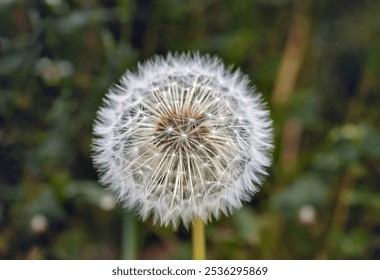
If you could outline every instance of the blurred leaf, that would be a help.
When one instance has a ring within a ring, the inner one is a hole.
[[[65,259],[70,260],[81,259],[83,250],[86,244],[88,239],[87,234],[78,228],[73,228],[75,229],[70,229],[62,233],[58,238],[54,244],[52,250],[58,259]]]
[[[0,57],[0,75],[9,75],[20,69],[22,65],[25,58],[25,56],[21,53],[17,53],[15,54],[8,55],[6,56]]]
[[[60,202],[57,198],[56,194],[54,190],[50,188],[45,188],[40,196],[36,197],[35,199],[27,209],[27,214],[28,218],[36,214],[42,214],[46,216],[55,220],[60,220],[65,217],[65,213]]]
[[[380,144],[379,146],[380,140],[380,131],[376,130],[371,126],[367,124],[362,124],[359,126],[363,129],[364,135],[362,141],[362,147],[364,154],[370,158],[379,160],[380,158]]]
[[[100,9],[85,9],[83,10],[79,10],[71,12],[67,15],[59,19],[56,23],[56,27],[59,32],[64,34],[67,33],[75,32],[82,28],[86,25],[90,23],[99,22],[103,22],[107,20],[116,15],[116,10]]]
[[[364,258],[368,239],[368,233],[361,229],[355,229],[348,232],[344,232],[340,230],[334,229],[336,230],[331,231],[328,237],[329,251],[329,257],[335,259],[359,259]]]
[[[253,244],[257,239],[259,235],[259,229],[260,227],[258,218],[256,217],[254,212],[246,207],[243,207],[242,209],[238,211],[235,215],[232,216],[232,219],[235,225],[236,230],[239,235],[245,242]]]
[[[313,90],[309,89],[309,90],[298,91],[294,93],[291,97],[289,108],[290,116],[295,118],[300,121],[304,125],[309,124],[316,120],[317,108],[318,102],[317,104],[317,99],[315,95]]]
[[[380,194],[376,194],[369,190],[359,186],[358,188],[349,193],[345,199],[349,205],[360,205],[366,207],[372,208],[374,210],[380,210]]]
[[[272,196],[270,200],[270,204],[273,209],[282,213],[288,217],[297,217],[298,210],[304,205],[311,205],[317,208],[322,208],[326,203],[327,187],[324,182],[314,175],[310,173],[309,175],[301,177],[289,186],[282,191]]]
[[[175,252],[171,257],[172,257],[172,259],[184,260],[188,260],[192,258],[191,253],[192,248],[190,243],[188,242],[181,242],[177,248]]]
[[[111,194],[105,188],[94,181],[88,180],[72,180],[65,190],[67,199],[80,199],[80,201],[88,203],[97,207],[100,207],[102,204],[102,200],[106,195],[107,197]]]
[[[18,1],[16,0],[3,0],[1,1],[0,2],[0,8],[8,8],[6,7],[14,4]]]
[[[344,235],[343,239],[341,240],[340,245],[342,252],[350,258],[364,258],[365,254],[365,250],[367,245],[368,237],[368,233],[363,230],[359,228],[358,228]]]
[[[222,43],[220,46],[222,46],[221,52],[222,52],[227,61],[232,61],[238,65],[240,65],[246,58],[252,44],[253,40],[252,31],[248,29],[246,30],[238,30],[233,33],[228,35],[223,35],[226,37],[220,39]]]

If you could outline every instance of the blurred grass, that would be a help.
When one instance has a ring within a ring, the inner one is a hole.
[[[108,87],[116,81],[126,69],[134,69],[138,61],[167,51],[195,50],[219,55],[226,62],[241,68],[251,78],[268,103],[274,120],[276,149],[270,175],[261,192],[233,216],[216,221],[207,227],[208,258],[213,259],[380,259],[380,195],[379,190],[380,156],[379,105],[380,75],[380,24],[377,18],[380,6],[376,1],[310,1],[311,9],[304,15],[310,24],[305,53],[288,101],[281,106],[272,100],[272,95],[287,44],[300,1],[283,0],[201,1],[119,1],[7,0],[0,3],[0,259],[117,259],[121,257],[122,211],[105,188],[99,185],[90,159],[91,128],[95,113]],[[148,259],[191,258],[190,233],[182,227],[176,232],[155,226],[149,221],[138,225],[138,257]],[[284,137],[295,134],[289,127],[301,128],[293,151],[284,150]],[[284,152],[289,152],[294,164],[290,169],[281,158]],[[288,120],[297,126],[287,126]]]

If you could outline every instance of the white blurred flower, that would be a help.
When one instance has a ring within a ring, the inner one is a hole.
[[[107,195],[102,196],[99,203],[100,208],[105,211],[109,211],[115,208],[115,202],[114,198],[110,195],[106,194]]]
[[[60,83],[63,79],[72,75],[74,71],[74,67],[70,61],[63,60],[57,61],[53,61],[48,58],[44,57],[37,61],[35,66],[37,74],[40,75],[45,82],[50,85],[56,85]]]
[[[46,4],[56,6],[54,5],[58,5],[61,4],[62,0],[45,0]]]
[[[46,231],[48,227],[48,221],[45,215],[41,214],[34,214],[30,221],[30,226],[32,231],[36,233],[41,233]]]
[[[135,210],[144,219],[152,215],[154,221],[164,225],[172,224],[175,228],[181,220],[186,226],[197,216],[208,222],[212,216],[218,218],[221,213],[228,215],[247,201],[254,195],[266,174],[266,169],[271,163],[270,152],[272,148],[272,130],[268,112],[263,107],[260,95],[249,84],[249,80],[239,71],[233,72],[225,67],[219,59],[198,54],[178,55],[169,54],[166,58],[158,57],[139,65],[136,73],[128,72],[123,76],[119,84],[109,90],[99,111],[94,125],[93,156],[94,164],[100,172],[100,181],[111,188],[125,207]]]
[[[316,215],[317,217],[316,209],[311,205],[310,205],[306,204],[308,205],[303,205],[300,209],[298,213],[298,216],[301,223],[306,224],[312,224],[316,222]]]

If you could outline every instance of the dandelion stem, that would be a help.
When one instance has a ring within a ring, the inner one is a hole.
[[[192,229],[193,254],[193,259],[196,260],[205,260],[206,256],[205,247],[205,226],[201,218],[198,217],[197,216],[193,222]]]
[[[136,259],[137,245],[137,222],[134,216],[128,212],[124,212],[122,215],[122,248],[121,255],[122,259],[127,260],[132,260]]]

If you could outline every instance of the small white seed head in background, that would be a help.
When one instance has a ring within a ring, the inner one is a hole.
[[[299,209],[298,216],[300,222],[308,225],[313,224],[316,222],[317,214],[315,207],[314,207],[311,205],[305,204],[307,205],[304,205]]]
[[[46,216],[42,214],[37,214],[33,215],[30,221],[30,227],[33,232],[37,233],[41,233],[45,232],[48,228],[48,221]]]

